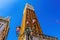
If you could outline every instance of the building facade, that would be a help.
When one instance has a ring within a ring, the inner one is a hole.
[[[8,17],[6,18],[0,17],[0,40],[6,40],[9,28],[9,18]]]
[[[22,24],[20,28],[20,32],[18,38],[18,40],[57,40],[57,38],[55,37],[48,36],[43,34],[42,30],[39,23],[35,14],[34,8],[29,4],[26,4],[24,11],[23,16]]]

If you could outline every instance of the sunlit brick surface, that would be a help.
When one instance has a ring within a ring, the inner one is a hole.
[[[24,11],[23,16],[21,27],[19,37],[18,35],[18,40],[57,40],[57,38],[48,36],[46,35],[40,35],[45,33],[42,32],[42,31],[41,27],[36,16],[34,9],[30,4],[26,4]]]

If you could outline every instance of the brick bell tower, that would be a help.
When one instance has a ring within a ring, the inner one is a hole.
[[[6,18],[0,17],[0,40],[6,40],[9,29],[9,17]]]
[[[18,40],[24,40],[22,39],[26,40],[27,38],[28,37],[28,39],[29,40],[29,37],[28,36],[30,35],[39,36],[41,34],[43,34],[38,21],[36,17],[35,12],[33,7],[27,3],[24,10],[22,23],[20,30],[20,34]]]
[[[20,26],[17,28],[17,32],[19,35],[18,36],[18,40],[59,40],[55,37],[49,36],[48,35],[44,35],[38,21],[36,16],[35,13],[34,9],[30,4],[26,4],[24,11],[23,16],[21,27]]]

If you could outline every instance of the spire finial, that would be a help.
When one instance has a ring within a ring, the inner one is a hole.
[[[25,8],[27,8],[33,10],[34,10],[33,6],[27,3],[26,4]]]

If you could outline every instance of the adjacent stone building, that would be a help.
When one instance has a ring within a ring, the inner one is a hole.
[[[6,40],[9,28],[9,17],[6,18],[0,17],[0,40]]]

